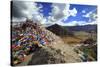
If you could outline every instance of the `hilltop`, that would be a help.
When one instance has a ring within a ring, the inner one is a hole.
[[[35,23],[32,21],[28,21],[23,23],[22,23],[18,25],[12,27],[12,45],[11,43],[12,49],[12,65],[30,65],[45,64],[63,63],[79,62],[81,62],[82,61],[80,57],[73,49],[73,48],[68,45],[65,45],[65,44],[59,36],[57,36],[53,33],[46,29],[40,24]],[[20,61],[20,63],[17,63],[19,61],[14,59],[16,58],[17,60],[18,58]],[[22,56],[24,60],[23,61],[21,60],[20,59],[20,56],[22,59]],[[41,33],[43,33],[43,35],[42,35],[44,38],[41,37]],[[27,61],[25,60],[26,56],[28,58]],[[39,39],[37,36],[38,34],[40,37]],[[18,42],[18,45],[16,45],[16,42]],[[36,37],[36,40],[33,39]],[[16,61],[17,64],[15,64]],[[38,43],[35,42],[37,41]],[[42,43],[40,42],[43,41]],[[18,52],[18,56],[17,54]],[[21,56],[20,54],[21,52]],[[36,46],[37,45],[39,46]]]
[[[73,33],[66,28],[65,28],[62,26],[57,24],[53,24],[55,25],[52,25],[48,27],[46,27],[46,29],[61,37],[68,36],[73,36]]]

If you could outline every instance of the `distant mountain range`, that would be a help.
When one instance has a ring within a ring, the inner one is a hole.
[[[47,29],[59,36],[63,36],[68,35],[68,36],[71,35],[71,37],[74,33],[72,32],[76,31],[80,31],[91,32],[92,31],[97,32],[97,25],[95,24],[96,25],[91,25],[77,26],[63,26],[56,24],[53,25],[46,28]]]
[[[91,32],[92,31],[97,32],[97,25],[96,24],[94,25],[90,25],[78,26],[65,26],[63,27],[70,31],[80,31]]]

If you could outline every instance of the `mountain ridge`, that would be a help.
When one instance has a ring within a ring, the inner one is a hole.
[[[41,35],[40,33],[42,32],[45,33],[45,37],[49,39],[47,40],[51,41],[47,44],[42,45],[44,46],[41,45],[41,48],[37,50],[34,52],[32,50],[32,54],[34,54],[30,57],[27,57],[30,59],[29,62],[26,63],[26,61],[23,61],[22,64],[17,64],[21,66],[30,64],[31,65],[44,64],[49,63],[47,64],[59,63],[64,62],[64,63],[75,62],[79,62],[83,61],[81,59],[75,51],[69,46],[64,44],[64,43],[61,38],[48,30],[46,28],[35,23],[33,23],[29,21],[27,22],[26,22],[23,24],[18,25],[18,27],[13,27],[12,32],[13,30],[13,35],[14,37],[16,32],[20,34],[17,34],[18,37],[18,35],[22,36],[19,38],[19,37],[17,38],[21,40],[16,40],[18,41],[18,42],[23,40],[25,38],[25,39],[28,44],[29,41],[27,41],[29,39],[26,39],[28,37],[32,36],[32,38],[38,36],[34,34],[38,33],[36,34]],[[15,57],[16,53],[16,51],[14,54],[14,51],[13,52],[12,59],[17,58]],[[27,48],[28,47],[30,46],[28,45],[26,45],[27,47],[23,47],[25,48],[25,52],[27,53],[29,51],[26,51]],[[18,48],[17,50],[20,54],[20,50],[23,51],[24,51],[21,47],[18,51]],[[25,44],[23,45],[22,43],[21,46],[22,48]],[[49,52],[50,56],[47,55]],[[12,50],[14,50],[16,49],[12,48]],[[41,61],[44,59],[44,62]],[[14,38],[13,40],[15,40],[14,42],[16,41]],[[34,40],[31,41],[35,42]],[[61,29],[62,31],[62,26]],[[28,33],[23,33],[26,32]],[[39,45],[41,44],[36,44]],[[63,56],[64,54],[64,58]],[[34,57],[35,55],[35,59]],[[17,32],[18,31],[20,32]],[[50,57],[52,58],[49,58]],[[38,59],[39,58],[41,59]],[[59,59],[59,62],[58,61]],[[53,62],[54,61],[56,62]]]

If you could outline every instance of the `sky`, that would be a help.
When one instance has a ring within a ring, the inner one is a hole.
[[[97,24],[97,6],[95,5],[88,5],[76,4],[60,3],[54,3],[42,2],[22,1],[13,1],[12,6],[12,21],[23,21],[27,18],[29,18],[36,22],[40,22],[42,24],[49,26],[49,25],[58,24],[63,26],[67,26],[82,25],[93,24]]]

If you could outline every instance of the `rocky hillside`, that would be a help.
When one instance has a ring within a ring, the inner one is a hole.
[[[46,28],[46,29],[54,33],[59,36],[63,36],[67,35],[67,31],[68,33],[67,29],[65,29],[61,26],[57,24],[55,24],[53,25]]]
[[[71,31],[80,31],[91,32],[92,31],[97,32],[97,25],[95,24],[93,25],[89,25],[77,26],[65,26],[63,27]]]
[[[70,36],[74,36],[73,32],[72,32],[66,28],[60,25],[56,24],[54,24],[54,25],[46,27],[46,29],[61,37]]]
[[[41,24],[34,23],[33,21],[27,21],[18,25],[12,26],[12,39],[11,43],[12,42],[11,46],[12,50],[12,55],[11,53],[12,59],[11,58],[12,62],[12,65],[31,65],[44,64],[48,64],[63,63],[81,62],[82,61],[79,56],[73,49],[73,48],[64,43],[61,38],[57,36],[51,32],[47,30],[42,26],[41,25]]]

